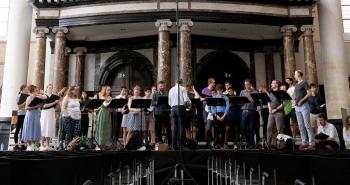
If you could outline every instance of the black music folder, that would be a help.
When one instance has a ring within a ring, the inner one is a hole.
[[[206,98],[207,105],[210,106],[226,106],[226,103],[224,98]]]
[[[271,102],[271,100],[268,95],[268,94],[264,92],[262,93],[254,93],[250,94],[250,95],[254,101],[255,104],[258,105],[261,103],[262,105],[266,105],[269,102]]]
[[[321,132],[322,133],[317,134],[315,137],[315,139],[322,140],[326,140],[329,136],[328,135]]]
[[[229,99],[230,99],[230,103],[234,105],[238,105],[236,104],[241,105],[247,103],[251,103],[247,97],[243,96],[230,96]]]
[[[56,95],[53,94],[45,100],[45,104],[47,104],[55,102],[55,101],[60,99],[60,97]]]
[[[156,104],[157,106],[162,105],[168,105],[168,96],[159,96],[156,100]]]
[[[286,91],[281,91],[281,90],[279,91],[271,91],[271,92],[278,100],[282,102],[283,101],[287,100],[291,100],[292,99]]]
[[[116,109],[119,108],[123,108],[125,104],[126,105],[128,102],[128,100],[124,99],[120,98],[122,99],[115,99],[111,100],[111,101],[107,107],[108,108],[112,108]]]
[[[30,94],[27,94],[21,93],[18,100],[17,105],[20,105],[24,103],[29,95]]]
[[[90,100],[85,100],[86,106],[83,108],[90,109],[95,109],[99,108],[104,101],[105,100],[97,99],[94,99]]]
[[[33,97],[35,98],[30,102],[29,106],[32,107],[42,104],[46,103],[45,102],[45,100],[37,97]]]
[[[153,100],[149,99],[135,99],[133,100],[132,100],[130,109],[131,108],[143,108],[147,109],[150,108],[151,104],[151,101]]]

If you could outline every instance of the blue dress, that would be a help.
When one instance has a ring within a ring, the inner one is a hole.
[[[22,132],[22,136],[21,141],[25,142],[30,141],[39,141],[41,138],[41,132],[40,117],[40,113],[39,109],[30,109],[32,110],[27,110],[24,120],[23,128]]]

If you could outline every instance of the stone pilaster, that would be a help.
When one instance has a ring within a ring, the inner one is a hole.
[[[157,81],[165,81],[166,85],[166,89],[170,89],[171,85],[171,66],[170,45],[170,33],[169,29],[172,25],[172,23],[169,19],[165,19],[163,20],[156,20],[158,21],[154,24],[158,29],[159,33],[158,34],[158,62]]]
[[[54,27],[52,30],[53,33],[55,33],[55,52],[54,71],[53,88],[53,92],[56,93],[62,89],[66,84],[66,70],[67,66],[66,64],[65,49],[66,35],[68,32],[68,28],[62,27]]]
[[[284,78],[292,77],[293,78],[294,77],[294,73],[296,69],[296,63],[294,49],[294,40],[293,33],[297,31],[297,28],[293,25],[286,25],[281,28],[281,32],[283,33],[283,47],[284,55],[284,68],[285,74]]]
[[[35,85],[41,89],[44,89],[45,69],[46,48],[46,36],[49,32],[49,29],[45,27],[37,27],[34,30],[35,35],[36,33],[36,39],[37,45],[36,43],[37,48],[36,53],[36,58],[35,62],[34,71],[33,85]]]
[[[317,84],[318,83],[317,72],[316,62],[315,55],[313,37],[313,29],[312,25],[305,25],[301,27],[301,31],[303,32],[303,40],[304,52],[305,72],[305,77],[308,83],[313,83]]]
[[[191,43],[191,27],[193,26],[193,22],[191,20],[183,19],[184,20],[179,20],[179,24],[180,38],[180,62],[180,77],[183,81],[183,85],[188,85],[193,83],[192,74],[192,53],[191,48],[192,50]]]
[[[75,76],[74,83],[75,85],[80,87],[82,91],[83,89],[84,91],[84,77],[85,55],[87,51],[88,50],[84,47],[78,47],[73,49],[73,52],[76,53],[76,61]]]

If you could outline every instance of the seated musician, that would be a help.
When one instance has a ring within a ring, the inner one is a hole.
[[[337,131],[334,125],[328,122],[327,123],[327,118],[326,114],[322,113],[318,116],[320,125],[317,130],[316,143],[316,148],[318,149],[322,149],[335,150],[339,149],[339,139]],[[317,135],[318,136],[322,133],[328,136],[328,138],[322,139],[317,139]]]

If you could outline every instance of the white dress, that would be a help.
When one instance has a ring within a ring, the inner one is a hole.
[[[41,126],[41,133],[42,137],[48,137],[53,138],[55,137],[56,129],[56,122],[55,113],[55,109],[53,106],[52,108],[46,109],[42,109],[41,112],[41,116],[40,120]]]

